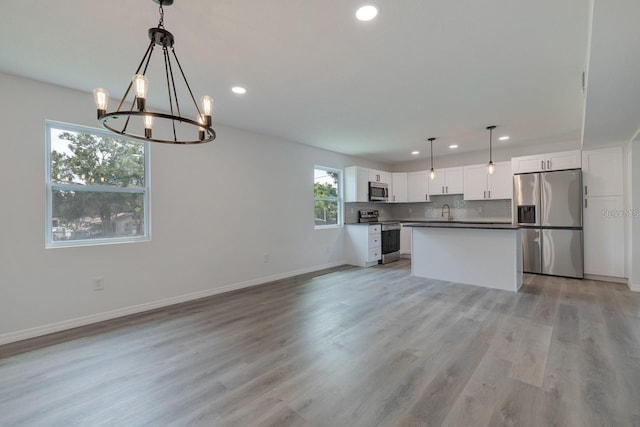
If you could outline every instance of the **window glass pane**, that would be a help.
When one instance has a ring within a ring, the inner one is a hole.
[[[122,237],[144,236],[144,193],[128,193],[80,191],[52,190],[52,218],[51,241],[96,239]]]
[[[111,239],[115,242],[149,240],[149,232],[148,172],[148,143],[130,140],[102,130],[47,121],[47,128],[47,206],[46,247],[61,247],[82,244],[102,244]]]
[[[133,141],[110,137],[105,135],[84,133],[58,129],[52,127],[50,130],[51,170],[50,169],[52,183],[59,184],[102,185],[121,187],[144,187],[144,143],[139,141]]]
[[[338,201],[327,201],[315,200],[315,226],[332,225],[338,225]]]
[[[341,225],[341,207],[340,193],[341,171],[332,169],[320,167],[315,167],[314,172],[314,222],[316,227],[329,226]]]

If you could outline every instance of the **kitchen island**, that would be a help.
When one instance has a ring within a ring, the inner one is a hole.
[[[416,276],[517,292],[523,283],[522,252],[522,239],[519,227],[508,223],[425,222],[402,224],[412,228],[412,244],[411,255],[412,275]]]

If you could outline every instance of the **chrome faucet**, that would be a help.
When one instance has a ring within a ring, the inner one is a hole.
[[[447,215],[448,213],[447,219],[448,221],[452,221],[453,219],[453,217],[450,212],[450,207],[448,204],[444,204],[442,208],[441,216],[444,217],[444,212],[445,206],[447,209]]]

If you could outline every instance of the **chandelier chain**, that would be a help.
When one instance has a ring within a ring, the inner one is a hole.
[[[162,4],[162,1],[160,1],[159,5],[159,9],[160,19],[158,24],[158,28],[164,28],[164,12]]]

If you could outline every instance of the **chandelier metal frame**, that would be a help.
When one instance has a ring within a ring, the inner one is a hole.
[[[175,39],[172,33],[166,30],[164,26],[164,13],[163,6],[169,6],[173,4],[173,0],[153,0],[159,7],[160,19],[157,27],[149,28],[148,33],[150,42],[117,108],[115,112],[107,112],[108,94],[104,89],[95,89],[94,94],[98,110],[98,119],[103,127],[114,133],[138,140],[172,144],[197,144],[209,142],[216,138],[216,134],[212,127],[212,116],[213,100],[209,97],[203,97],[203,113],[197,103],[175,51],[174,46]],[[137,78],[146,81],[146,74],[154,49],[156,45],[162,47],[165,69],[167,95],[170,114],[148,111],[146,107],[146,95],[138,96],[134,87],[134,97],[129,109],[122,109]],[[173,72],[172,58],[174,59],[197,113],[197,119],[186,118],[182,115]],[[152,131],[152,122],[157,119],[171,122],[172,137],[154,137]],[[186,124],[197,129],[197,138],[189,139],[178,139],[178,134],[176,130],[176,123]],[[128,129],[131,120],[142,120],[145,128],[144,136]],[[124,123],[116,123],[120,119],[124,119]]]

